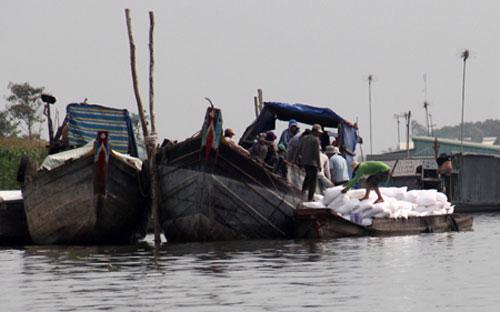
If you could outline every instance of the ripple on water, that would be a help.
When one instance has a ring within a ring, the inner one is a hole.
[[[500,240],[500,214],[475,216],[474,231],[396,237],[352,238],[316,241],[308,240],[279,240],[178,244],[164,244],[157,253],[152,246],[150,236],[147,242],[131,246],[84,247],[80,246],[29,246],[25,248],[5,248],[0,250],[0,279],[2,286],[1,311],[141,310],[146,311],[286,311],[329,311],[333,309],[351,311],[496,311],[500,301],[497,294],[500,283],[500,268],[497,264],[500,252],[497,247]]]

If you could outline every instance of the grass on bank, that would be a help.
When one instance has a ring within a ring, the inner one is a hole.
[[[31,140],[23,138],[11,137],[0,137],[0,190],[19,189],[20,185],[16,180],[17,171],[22,155],[26,155],[39,164],[43,161],[47,154],[46,146],[48,142],[40,140]]]

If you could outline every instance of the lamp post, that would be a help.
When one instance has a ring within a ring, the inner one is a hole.
[[[373,145],[372,126],[372,106],[371,91],[371,87],[373,79],[373,75],[370,74],[368,77],[369,95],[369,118],[370,136],[370,154],[373,154],[373,148],[372,150]]]
[[[469,56],[469,50],[466,49],[461,55],[461,58],[463,58],[463,65],[462,94],[462,101],[461,120],[460,133],[461,149],[462,154],[463,152],[463,148],[464,128],[464,112],[465,92],[465,88],[466,68],[466,62]]]

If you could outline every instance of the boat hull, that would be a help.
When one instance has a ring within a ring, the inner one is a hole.
[[[23,244],[30,243],[31,240],[29,234],[23,203],[22,199],[3,201],[0,198],[0,245]]]
[[[420,217],[409,217],[408,219],[374,218],[371,226],[365,226],[354,223],[339,216],[330,209],[308,209],[296,209],[297,224],[296,227],[296,236],[300,238],[331,238],[361,236],[376,236],[407,235],[423,233],[427,233],[455,231],[466,231],[472,229],[473,219],[472,215],[461,214],[439,215]]]
[[[146,226],[148,212],[146,199],[140,192],[140,172],[112,155],[109,158],[105,194],[99,194],[95,192],[96,166],[92,155],[70,161],[59,167],[49,171],[41,171],[24,187],[23,192],[27,221],[30,234],[34,242],[38,244],[104,244],[129,243],[144,235]]]
[[[301,196],[299,191],[271,172],[230,145],[221,144],[217,153],[206,158],[200,152],[200,139],[192,139],[161,151],[159,163],[161,224],[168,242],[208,241],[246,239],[288,238],[293,236],[294,226],[294,211],[301,201]]]

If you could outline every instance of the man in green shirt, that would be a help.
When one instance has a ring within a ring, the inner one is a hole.
[[[378,197],[378,199],[373,203],[379,203],[384,201],[379,189],[380,183],[388,177],[390,171],[390,167],[383,162],[377,161],[367,161],[355,165],[354,171],[355,173],[354,177],[349,181],[342,191],[342,193],[345,193],[365,176],[367,176],[366,183],[366,192],[364,197],[360,199],[360,201],[368,199],[372,188],[374,189]]]

